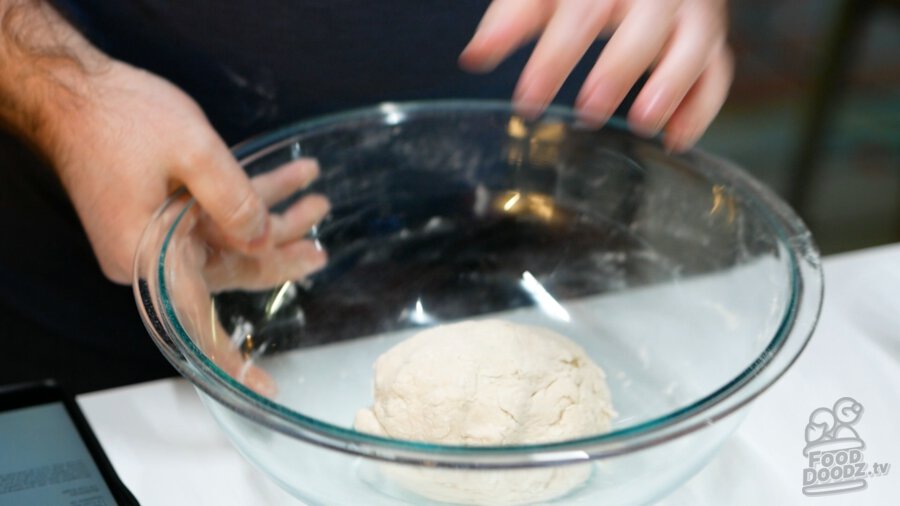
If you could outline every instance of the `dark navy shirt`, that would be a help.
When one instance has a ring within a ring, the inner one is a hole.
[[[238,0],[234,1],[120,0],[56,0],[56,6],[98,46],[108,54],[168,78],[192,95],[206,112],[215,127],[230,144],[269,128],[316,114],[386,101],[464,97],[509,98],[529,51],[520,51],[490,75],[471,75],[460,70],[456,59],[474,32],[489,2],[485,0]],[[563,92],[563,101],[571,102],[590,65],[583,65]]]

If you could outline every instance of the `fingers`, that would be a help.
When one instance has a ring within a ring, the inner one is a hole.
[[[204,271],[204,276],[211,292],[217,292],[234,289],[253,290],[267,289],[285,281],[298,280],[323,267],[327,261],[327,254],[313,242],[308,240],[298,240],[253,256],[244,255],[234,251],[220,251],[210,258]]]
[[[535,36],[543,28],[550,16],[552,3],[545,0],[494,0],[490,5],[471,40],[460,56],[459,61],[462,68],[471,72],[488,72],[492,70],[513,51]]]
[[[682,125],[667,130],[667,135],[679,146],[693,144],[713,118],[724,100],[731,78],[730,59],[720,55],[725,44],[726,21],[725,0],[493,0],[473,38],[460,57],[460,65],[471,71],[490,71],[505,57],[536,34],[543,32],[521,76],[514,93],[514,101],[520,114],[535,116],[549,104],[573,69],[596,38],[611,28],[615,30],[581,89],[575,105],[584,122],[598,126],[606,122],[637,82],[650,69],[654,70],[628,113],[632,130],[648,136],[655,135],[669,121],[679,116]]]
[[[522,111],[531,115],[542,112],[557,93],[568,76],[609,20],[613,2],[592,0],[567,0],[560,2],[523,71],[514,95],[514,100]]]
[[[330,202],[322,195],[308,195],[297,202],[281,215],[272,215],[269,246],[250,254],[231,249],[216,246],[217,238],[215,227],[202,230],[203,241],[213,247],[206,258],[204,274],[211,291],[216,292],[228,289],[266,289],[284,281],[301,279],[324,266],[328,256],[315,242],[303,239],[312,227],[323,219],[330,210]]]
[[[204,274],[211,291],[215,292],[227,289],[264,289],[286,280],[300,279],[325,264],[327,256],[314,242],[302,240],[314,225],[323,219],[330,210],[330,202],[322,195],[307,195],[291,205],[287,210],[280,214],[268,214],[268,230],[264,244],[249,251],[237,247],[225,237],[220,224],[215,222],[211,212],[205,208],[198,215],[198,236],[208,247]],[[311,159],[302,159],[287,164],[267,173],[254,177],[249,183],[257,199],[264,205],[276,204],[309,185],[319,174],[318,162]]]
[[[302,158],[286,164],[276,169],[252,178],[252,185],[264,203],[268,206],[273,206],[297,191],[305,188],[318,177],[320,171],[318,163],[314,158]]]
[[[252,359],[245,358],[241,351],[236,348],[231,339],[220,322],[217,320],[212,323],[212,339],[206,340],[201,340],[201,347],[214,363],[226,373],[250,389],[265,397],[274,398],[278,393],[277,383],[271,375],[261,368],[253,364]],[[216,314],[212,313],[211,317],[215,318]]]
[[[268,211],[263,201],[255,190],[249,179],[223,142],[211,130],[198,142],[193,143],[196,148],[182,157],[175,172],[217,226],[224,234],[230,245],[243,251],[249,251],[260,247],[265,244],[269,229]]]
[[[725,101],[733,78],[733,57],[727,46],[722,46],[673,114],[665,129],[664,143],[668,150],[677,152],[684,151],[696,143],[713,120]]]
[[[265,397],[272,398],[276,396],[278,391],[277,384],[273,377],[261,368],[250,363],[246,363],[242,369],[240,375],[237,379],[250,389]]]
[[[717,6],[707,2],[690,2],[684,7],[691,12],[681,12],[680,20],[659,62],[630,109],[628,118],[631,128],[636,132],[649,137],[657,134],[673,113],[725,42],[724,14],[715,10]]]
[[[227,374],[262,396],[274,398],[278,391],[276,382],[272,376],[248,359],[236,348],[231,339],[212,309],[211,300],[207,298],[210,310],[209,314],[212,321],[205,324],[210,327],[210,332],[199,335],[198,343],[206,355]]]
[[[308,195],[296,203],[281,215],[272,216],[272,235],[274,244],[280,245],[300,239],[306,234],[330,212],[330,202],[322,195]]]
[[[679,1],[637,0],[607,44],[585,82],[576,101],[576,107],[581,115],[588,123],[598,125],[606,122],[639,78],[655,61],[665,44],[674,25]]]
[[[261,200],[267,206],[272,206],[306,187],[318,177],[320,169],[315,159],[299,159],[266,173],[251,178],[251,184]],[[312,221],[306,219],[306,229],[302,228],[304,221],[293,218],[288,219],[276,214],[269,214],[269,224],[268,243],[276,245],[302,237],[316,222],[321,220],[328,211],[328,201],[311,206],[311,203],[303,203],[306,197],[284,214],[310,213]],[[202,235],[214,249],[233,246],[219,226],[207,216],[202,220],[203,230]],[[290,211],[299,205],[301,209],[297,211]],[[320,199],[324,197],[314,197]]]

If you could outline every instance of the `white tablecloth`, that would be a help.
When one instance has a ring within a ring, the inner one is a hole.
[[[760,505],[805,504],[826,506],[851,503],[855,506],[900,504],[900,274],[900,244],[826,258],[824,262],[826,292],[821,319],[813,339],[792,369],[754,404],[746,420],[710,465],[663,501],[661,505]],[[80,396],[78,400],[122,479],[143,505],[295,505],[300,504],[243,461],[215,425],[192,388],[184,380],[164,380]],[[837,495],[807,497],[801,491],[808,458],[803,455],[804,433],[811,412],[820,407],[830,407],[841,397],[852,397],[864,407],[863,414],[853,428],[864,443],[863,456],[869,470],[891,463],[887,475],[867,477],[865,489]]]

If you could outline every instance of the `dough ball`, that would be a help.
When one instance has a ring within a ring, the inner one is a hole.
[[[510,445],[552,442],[608,432],[614,414],[604,373],[576,343],[550,330],[498,320],[464,322],[429,328],[400,343],[378,358],[374,366],[374,406],[358,412],[355,425],[358,430],[394,438],[453,445]]]
[[[480,320],[429,328],[400,343],[378,358],[374,365],[374,405],[358,411],[354,425],[357,430],[387,437],[449,445],[471,446],[537,444],[589,436],[608,431],[615,415],[603,371],[573,341],[547,329],[499,320]],[[580,465],[557,468],[510,471],[464,471],[430,470],[399,466],[387,466],[386,472],[406,487],[432,499],[477,504],[487,499],[494,503],[515,504],[558,496],[583,482],[589,476],[589,466]]]

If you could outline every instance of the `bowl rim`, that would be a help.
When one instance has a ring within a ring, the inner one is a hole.
[[[143,234],[135,261],[133,285],[141,316],[154,341],[176,369],[204,393],[234,411],[283,434],[340,451],[386,461],[429,465],[438,467],[511,468],[567,464],[615,456],[665,442],[708,426],[746,405],[773,384],[793,364],[810,339],[821,308],[823,284],[818,252],[806,227],[797,215],[771,191],[729,162],[694,149],[683,155],[667,155],[689,164],[692,170],[709,179],[726,181],[769,225],[788,258],[790,296],[779,327],[760,355],[730,381],[688,405],[637,424],[598,435],[550,443],[509,446],[485,446],[471,447],[386,438],[334,425],[293,410],[251,390],[220,369],[194,343],[180,322],[166,293],[165,262],[170,240],[194,201],[182,192],[169,198],[158,211]],[[516,114],[510,102],[475,100],[442,100],[384,104],[332,114],[298,122],[251,138],[235,146],[232,151],[242,165],[266,153],[285,147],[300,135],[353,120],[385,120],[451,112]],[[166,211],[177,205],[184,205],[165,231],[159,252],[149,251],[153,226],[159,228]],[[551,106],[538,121],[556,118],[578,125],[579,120],[575,112],[565,106]],[[603,128],[627,132],[624,121],[614,120]]]

